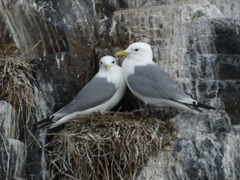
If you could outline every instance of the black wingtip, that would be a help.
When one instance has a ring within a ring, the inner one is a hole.
[[[41,129],[49,126],[53,123],[53,115],[52,117],[48,117],[36,123],[35,125],[37,129]]]
[[[213,107],[202,103],[198,102],[196,106],[195,104],[195,107],[201,107],[199,108],[210,109],[215,110],[217,109]]]

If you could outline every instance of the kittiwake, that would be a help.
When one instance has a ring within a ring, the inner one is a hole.
[[[65,106],[58,111],[47,118],[37,123],[38,128],[41,128],[50,126],[50,129],[54,128],[69,121],[70,120],[83,115],[88,115],[94,112],[100,112],[102,113],[109,110],[113,108],[119,103],[123,96],[125,92],[126,88],[126,84],[123,76],[121,67],[117,65],[115,58],[111,56],[103,56],[100,60],[98,73],[94,76],[90,82],[86,84],[83,88],[70,103]]]
[[[125,80],[128,86],[131,91],[135,96],[146,104],[152,105],[158,107],[174,107],[174,108],[186,110],[197,113],[202,111],[198,107],[209,109],[216,109],[212,107],[198,102],[190,97],[177,87],[169,75],[164,71],[155,63],[153,61],[153,55],[152,50],[150,45],[142,42],[137,42],[130,45],[126,50],[117,52],[114,56],[126,56],[122,64],[122,69]]]

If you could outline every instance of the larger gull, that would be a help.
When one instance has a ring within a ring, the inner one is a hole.
[[[105,56],[100,59],[99,72],[93,77],[91,81],[84,86],[84,87],[76,96],[71,102],[49,117],[37,123],[38,128],[41,128],[50,126],[50,129],[56,127],[69,121],[70,120],[75,118],[79,116],[86,115],[90,114],[94,112],[104,112],[110,110],[118,104],[122,98],[125,92],[126,88],[126,84],[123,76],[121,67],[118,66],[114,57],[110,56]]]
[[[122,69],[125,80],[129,88],[134,95],[145,103],[148,104],[159,107],[173,107],[179,109],[186,110],[197,113],[202,111],[198,107],[209,109],[214,109],[213,107],[200,103],[193,99],[178,88],[168,74],[161,69],[157,64],[153,62],[153,55],[152,51],[151,46],[145,43],[141,42],[137,42],[130,45],[127,49],[123,51],[119,51],[115,56],[126,56],[122,64]]]

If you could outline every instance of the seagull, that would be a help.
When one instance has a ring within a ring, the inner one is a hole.
[[[38,128],[50,127],[50,129],[54,128],[67,122],[79,116],[93,114],[91,113],[98,112],[102,113],[109,110],[110,110],[116,106],[120,101],[124,95],[127,87],[123,76],[121,67],[117,65],[115,58],[111,56],[103,56],[100,60],[98,73],[91,79],[76,96],[70,103],[65,106],[55,113],[43,120],[37,123]]]
[[[146,104],[147,104],[162,108],[167,107],[173,107],[173,108],[185,110],[196,113],[202,112],[199,107],[207,109],[216,109],[212,107],[198,102],[190,97],[177,87],[169,75],[164,71],[155,63],[153,61],[153,55],[151,47],[149,44],[141,42],[137,42],[132,44],[125,50],[117,52],[114,56],[126,56],[122,64],[122,69],[125,80],[129,89],[135,96]]]

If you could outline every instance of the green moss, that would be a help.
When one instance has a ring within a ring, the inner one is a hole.
[[[193,12],[192,19],[200,18],[201,17],[205,15],[200,11],[198,11],[194,13]]]

